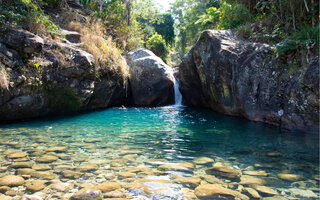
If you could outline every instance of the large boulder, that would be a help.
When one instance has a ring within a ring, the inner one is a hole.
[[[174,91],[173,87],[174,83],[173,69],[167,65],[158,57],[150,51],[145,49],[139,49],[128,53],[128,57],[130,69],[130,82],[133,99],[134,104],[140,106],[158,106],[172,104],[174,103]]]
[[[200,37],[192,49],[184,57],[179,67],[180,77],[180,90],[184,99],[184,104],[193,106],[206,107],[210,108],[215,111],[230,115],[243,117],[255,121],[260,121],[279,126],[283,128],[317,132],[319,128],[319,58],[315,59],[307,67],[297,66],[299,67],[291,66],[274,57],[272,50],[269,45],[244,41],[236,37],[235,32],[228,30],[209,30],[201,33]]]
[[[121,69],[117,67],[119,63],[109,62],[116,67],[106,66],[95,67],[95,57],[81,48],[71,44],[57,43],[45,39],[43,47],[35,49],[34,53],[28,54],[28,57],[22,57],[26,53],[23,49],[19,52],[10,37],[5,40],[7,36],[0,31],[0,66],[3,73],[8,84],[8,88],[0,86],[0,113],[7,113],[4,115],[0,115],[0,122],[13,120],[28,119],[47,115],[73,113],[79,111],[105,108],[113,106],[120,106],[124,104],[127,97],[128,71],[124,57]],[[17,29],[10,31],[32,35],[36,38],[38,37],[29,32],[24,30]],[[34,44],[31,42],[24,42],[27,44]],[[24,58],[23,62],[21,57]]]
[[[0,29],[0,33],[1,37],[0,38],[0,42],[3,43],[10,48],[14,49],[15,51],[19,52],[22,57],[29,58],[32,54],[41,52],[42,48],[43,48],[44,42],[42,38],[28,31],[21,29],[17,29],[10,26],[1,26]]]

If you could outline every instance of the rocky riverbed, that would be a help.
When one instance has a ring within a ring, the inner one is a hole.
[[[263,159],[268,160],[270,164],[260,163],[249,165],[240,162],[240,157],[255,153],[250,148],[238,150],[242,153],[231,157],[223,157],[211,151],[207,156],[200,156],[194,155],[194,158],[184,161],[178,161],[162,158],[155,153],[151,154],[149,148],[133,142],[134,138],[129,134],[122,134],[112,140],[95,133],[84,133],[71,124],[68,129],[52,132],[52,127],[32,128],[0,128],[1,137],[0,142],[0,200],[38,200],[42,199],[53,200],[69,200],[132,199],[140,200],[155,199],[179,199],[183,200],[200,199],[266,199],[270,200],[295,199],[319,199],[319,167],[310,165],[308,170],[314,174],[308,177],[299,174],[295,174],[290,170],[295,167],[290,165],[285,169],[286,163],[279,162],[284,155],[278,152],[265,152]],[[304,163],[298,163],[296,167],[303,167]],[[283,165],[279,171],[279,164]],[[154,141],[156,145],[160,141]]]

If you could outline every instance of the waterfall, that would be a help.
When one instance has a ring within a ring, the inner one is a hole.
[[[175,76],[174,81],[174,89],[175,101],[175,105],[178,106],[182,105],[182,96],[179,90],[179,81]]]

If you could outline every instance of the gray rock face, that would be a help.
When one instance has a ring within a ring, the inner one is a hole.
[[[5,44],[8,47],[13,49],[18,52],[22,57],[29,58],[32,54],[41,52],[42,48],[43,48],[44,42],[42,38],[28,31],[20,29],[13,28],[9,26],[3,26],[1,27],[0,28],[0,36],[1,34],[0,42]]]
[[[0,36],[2,43],[0,43],[0,64],[4,65],[5,70],[8,78],[9,88],[0,88],[0,113],[5,113],[5,115],[0,115],[0,121],[5,121],[25,119],[54,114],[61,114],[74,112],[83,110],[107,108],[107,107],[123,105],[125,101],[127,92],[127,75],[113,69],[106,67],[102,67],[96,71],[95,66],[94,57],[89,53],[70,44],[59,44],[36,39],[36,41],[42,41],[43,44],[38,47],[38,43],[34,42],[34,38],[38,37],[27,31],[23,30],[11,30],[15,28],[10,28],[11,32],[19,35],[8,36],[0,31]],[[34,47],[34,53],[25,50],[17,51],[17,45],[22,43]],[[21,56],[26,54],[27,51],[29,57],[22,61]],[[16,38],[17,43],[14,43],[10,38]]]
[[[134,104],[140,106],[156,106],[172,104],[174,100],[174,91],[173,87],[174,81],[173,72],[172,68],[165,64],[159,57],[155,56],[151,51],[143,49],[139,49],[129,53],[128,57],[130,69],[130,82],[133,99]]]
[[[210,108],[215,111],[230,115],[239,116],[255,121],[260,121],[279,126],[283,128],[307,131],[319,131],[319,59],[315,59],[309,66],[305,68],[291,69],[290,66],[284,66],[279,60],[275,59],[268,45],[248,42],[238,39],[233,32],[228,30],[224,31],[209,30],[202,33],[197,42],[190,52],[185,55],[182,62],[179,67],[180,77],[180,90],[184,98],[184,104],[193,106],[206,107]]]

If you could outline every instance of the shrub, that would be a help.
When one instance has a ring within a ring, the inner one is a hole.
[[[45,34],[57,34],[61,29],[51,21],[48,15],[45,14],[40,6],[50,5],[48,3],[44,3],[44,1],[38,1],[34,2],[30,0],[24,0],[10,1],[8,0],[3,2],[0,7],[0,24],[5,24],[22,27],[34,33],[42,35]]]
[[[164,39],[163,40],[162,36],[157,33],[150,37],[146,43],[148,49],[149,49],[162,59],[165,61],[167,60],[167,57],[169,53],[169,50]]]
[[[237,36],[244,39],[249,39],[252,33],[250,27],[246,26],[241,26],[237,28]]]

